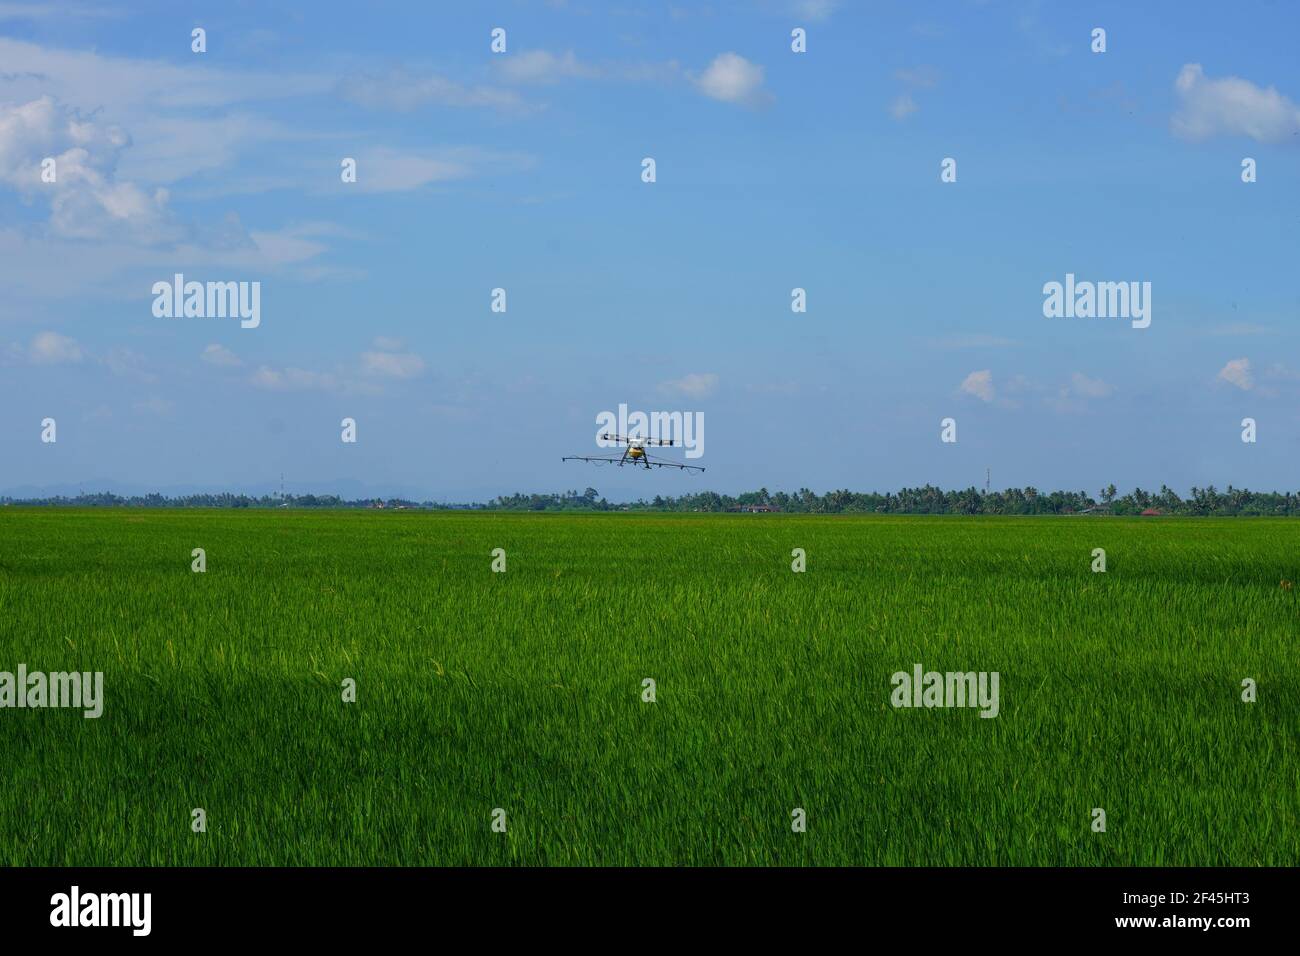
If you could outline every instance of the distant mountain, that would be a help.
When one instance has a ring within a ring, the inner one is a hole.
[[[155,493],[170,497],[209,493],[214,494],[226,493],[256,497],[279,494],[280,481],[256,482],[233,486],[203,485],[197,484],[151,485],[107,479],[89,479],[78,483],[59,483],[47,485],[25,485],[0,489],[0,497],[27,499],[55,497],[76,497],[81,494],[109,493],[124,497],[141,496]],[[370,498],[422,500],[440,500],[425,490],[406,485],[371,484],[352,479],[286,483],[283,490],[290,495],[335,495],[347,500]]]
[[[280,493],[280,481],[254,482],[233,486],[191,484],[153,485],[97,478],[75,483],[31,484],[0,488],[0,498],[31,500],[60,497],[75,498],[81,494],[110,493],[121,497],[144,496],[155,493],[168,497],[181,497],[186,495],[227,493],[257,498]],[[428,501],[451,504],[483,502],[514,493],[517,488],[484,486],[432,489],[403,484],[369,483],[354,479],[298,482],[286,480],[284,490],[287,495],[335,495],[344,500],[380,499],[387,500],[398,498],[419,502]],[[616,503],[632,502],[644,496],[644,490],[629,486],[602,490],[602,494],[608,501]],[[573,482],[574,487],[585,487],[584,482]]]

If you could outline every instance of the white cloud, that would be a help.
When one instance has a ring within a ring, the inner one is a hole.
[[[229,71],[198,63],[204,57],[192,57],[182,65],[162,61],[116,57],[88,51],[69,51],[9,38],[0,38],[0,64],[5,64],[1,77],[9,102],[50,94],[63,102],[89,104],[105,108],[116,121],[143,120],[175,108],[211,109],[244,102],[286,99],[306,95],[327,93],[337,86],[336,78],[329,74],[296,74],[288,72]]]
[[[894,74],[895,78],[907,86],[924,89],[932,89],[938,85],[940,77],[937,69],[929,65],[922,65],[914,68],[896,70]]]
[[[198,248],[193,250],[193,255],[225,264],[256,268],[259,262],[263,267],[300,264],[316,258],[328,250],[328,246],[320,239],[343,236],[355,238],[354,234],[326,223],[311,222],[294,224],[275,231],[251,231],[246,234],[247,242],[234,249]]]
[[[1262,143],[1288,142],[1300,132],[1300,108],[1273,87],[1262,88],[1234,75],[1215,79],[1206,77],[1201,64],[1184,64],[1175,82],[1175,89],[1182,103],[1170,122],[1176,135],[1191,140],[1200,140],[1219,135],[1245,136]]]
[[[409,112],[428,105],[467,108],[484,108],[507,111],[523,110],[527,105],[515,91],[485,86],[466,86],[436,74],[415,75],[404,71],[393,71],[385,75],[356,75],[345,78],[338,84],[338,92],[346,101],[371,109]]]
[[[198,227],[179,223],[168,210],[168,190],[146,188],[119,178],[116,171],[124,152],[134,141],[124,129],[85,117],[47,96],[20,105],[0,106],[0,185],[10,186],[26,199],[50,203],[49,229],[43,234],[10,232],[7,238],[28,249],[13,250],[7,257],[20,281],[27,276],[15,253],[29,252],[32,259],[47,259],[58,264],[63,286],[83,271],[75,266],[133,257],[149,263],[172,260],[162,250],[169,248],[188,261],[213,263],[241,257],[245,264],[298,263],[325,252],[325,244],[307,241],[307,237],[329,234],[315,224],[249,234],[233,213],[214,225]],[[42,161],[47,157],[54,159],[55,183],[42,182]],[[84,240],[103,240],[111,245],[86,246]],[[113,266],[92,271],[121,272]],[[60,240],[78,241],[60,245]]]
[[[471,171],[468,165],[430,155],[378,148],[356,158],[356,184],[365,193],[395,193],[423,186],[427,183],[467,177]]]
[[[507,157],[470,149],[446,150],[417,152],[378,147],[357,155],[357,184],[363,192],[389,192],[411,190],[428,184],[465,178],[475,174],[480,166],[491,163],[498,165],[523,165],[518,157]]]
[[[317,237],[325,234],[312,226],[291,226],[276,230],[247,233],[237,224],[229,235],[205,230],[175,244],[148,244],[138,240],[87,242],[44,235],[25,229],[0,225],[0,273],[9,303],[20,301],[23,295],[46,305],[53,301],[91,294],[107,299],[138,301],[141,287],[147,291],[152,282],[176,272],[176,262],[191,263],[193,268],[274,272],[310,282],[325,275],[356,276],[357,267],[339,265],[324,267],[312,261],[328,249]]]
[[[679,379],[667,381],[658,386],[659,390],[665,393],[696,399],[706,398],[715,392],[719,383],[719,376],[714,373],[690,373]]]
[[[278,391],[324,390],[331,391],[339,387],[339,381],[332,375],[291,367],[283,369],[277,369],[263,365],[254,372],[250,380],[256,387]]]
[[[1099,379],[1094,379],[1076,371],[1071,376],[1069,382],[1059,387],[1054,394],[1044,395],[1043,400],[1047,406],[1061,413],[1086,413],[1089,409],[1089,400],[1103,399],[1112,395],[1115,390],[1113,386]],[[1029,391],[1044,391],[1030,385]]]
[[[1265,372],[1265,377],[1273,380],[1288,381],[1300,381],[1300,371],[1296,371],[1289,368],[1281,363],[1275,362],[1269,366]]]
[[[201,355],[201,359],[207,363],[219,367],[237,367],[242,365],[242,361],[234,352],[219,344],[214,343],[206,346]]]
[[[375,395],[382,393],[382,385],[374,379],[410,379],[418,376],[427,368],[424,360],[414,353],[396,351],[402,346],[399,341],[388,338],[378,338],[375,350],[362,352],[359,357],[359,372],[370,379],[358,377],[358,366],[339,367],[335,373],[291,367],[279,368],[268,365],[257,366],[248,380],[254,387],[275,391],[321,391],[355,394]],[[240,365],[239,360],[219,346],[207,346],[203,359],[209,360],[209,353],[222,360],[213,364],[232,364],[225,360],[227,355]]]
[[[1081,373],[1075,372],[1072,376],[1069,389],[1075,395],[1086,398],[1104,398],[1110,396],[1114,390],[1113,386],[1099,379],[1092,379]]]
[[[560,55],[543,50],[534,50],[508,56],[499,60],[499,71],[506,80],[518,83],[536,83],[543,84],[554,83],[564,79],[581,79],[598,78],[603,74],[600,68],[579,62],[572,50]]]
[[[280,70],[273,73],[213,68],[208,57],[192,57],[183,65],[159,61],[108,56],[88,51],[71,51],[0,37],[0,102],[15,104],[50,97],[57,103],[88,109],[96,124],[129,129],[131,150],[120,157],[119,179],[168,184],[199,172],[230,168],[241,152],[282,140],[323,138],[246,112],[227,112],[240,105],[334,93],[338,77],[327,74],[295,74]]]
[[[21,20],[33,21],[54,20],[65,21],[77,19],[103,19],[121,17],[121,11],[106,8],[100,9],[79,4],[43,3],[7,3],[0,3],[0,21]]]
[[[792,4],[792,10],[795,15],[803,17],[811,21],[823,21],[829,18],[839,5],[839,0],[796,0]]]
[[[940,78],[938,71],[930,65],[922,65],[914,68],[895,70],[894,78],[913,90],[932,89],[938,85]],[[920,108],[910,91],[904,91],[891,101],[888,109],[891,116],[901,122]]]
[[[117,180],[115,170],[120,151],[130,144],[130,138],[122,128],[87,119],[47,95],[23,104],[0,107],[0,180],[28,198],[49,198],[52,228],[57,235],[79,239],[96,238],[112,233],[132,232],[139,239],[150,241],[168,237],[165,189],[150,193],[136,184]],[[42,181],[42,161],[53,158],[55,182]]]
[[[137,381],[151,384],[158,381],[158,376],[147,369],[147,361],[143,356],[124,346],[115,346],[110,349],[102,361],[112,374],[133,379]]]
[[[1017,373],[1010,378],[1003,387],[1004,393],[1017,394],[1036,394],[1044,391],[1044,387],[1022,373]]]
[[[704,95],[716,100],[753,107],[763,105],[771,100],[770,94],[763,90],[764,68],[732,52],[718,54],[701,75],[692,78],[696,86]]]
[[[492,64],[503,81],[516,84],[549,85],[566,80],[604,80],[628,82],[666,82],[680,78],[681,68],[677,61],[647,62],[606,61],[595,63],[580,60],[572,51],[559,54],[544,50],[535,50],[503,57],[493,57]]]
[[[157,114],[131,118],[132,148],[122,153],[118,166],[119,176],[153,183],[168,184],[206,173],[222,171],[221,182],[231,189],[226,175],[248,151],[261,148],[264,153],[289,153],[294,147],[286,144],[314,144],[322,137],[295,129],[281,122],[244,112],[210,115],[184,116]],[[290,171],[283,175],[278,166],[268,168],[261,162],[260,172],[245,174],[245,179],[254,183],[271,182],[283,188],[299,184]]]
[[[889,112],[894,119],[900,121],[917,111],[918,107],[912,96],[908,93],[903,93],[894,99],[889,106]]]
[[[960,390],[985,402],[992,402],[995,394],[990,370],[972,371],[963,381],[960,386]]]
[[[1255,385],[1250,361],[1245,357],[1228,361],[1218,374],[1216,379],[1228,383],[1242,390],[1250,390]]]
[[[412,353],[401,353],[386,351],[368,351],[361,354],[362,371],[368,374],[399,379],[408,379],[419,375],[426,368],[422,357]]]
[[[33,364],[44,365],[81,362],[83,353],[76,340],[51,331],[38,333],[33,339],[28,350],[29,359]]]
[[[337,97],[341,89],[337,74],[221,68],[207,57],[189,57],[184,64],[62,49],[0,36],[0,194],[14,189],[24,201],[49,210],[45,224],[0,224],[0,266],[9,303],[22,307],[24,295],[40,302],[92,293],[105,298],[127,298],[152,273],[185,261],[194,267],[271,270],[307,281],[327,276],[356,277],[358,266],[315,262],[332,246],[325,233],[269,222],[251,233],[235,217],[221,223],[184,220],[172,212],[167,184],[181,183],[187,200],[281,188],[314,189],[309,183],[338,184],[337,158],[329,170],[327,156],[337,155],[338,129],[318,132],[248,111],[278,100]],[[358,192],[399,191],[485,172],[526,168],[532,158],[461,148],[401,152],[376,148],[365,157]],[[397,108],[435,101],[502,109],[523,104],[515,91],[465,87],[424,77],[390,90]],[[364,101],[368,92],[382,99],[387,78],[342,84]],[[57,182],[41,183],[41,160],[56,159]],[[0,4],[0,11],[26,15],[28,4]],[[367,142],[364,129],[346,131],[346,136]],[[255,150],[258,163],[243,161]]]

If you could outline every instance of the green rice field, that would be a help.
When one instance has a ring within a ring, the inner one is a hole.
[[[79,709],[0,708],[0,864],[18,865],[1300,865],[1300,673],[1300,524],[1283,519],[1048,518],[5,509],[0,509],[0,671],[103,671],[103,716],[87,720]],[[891,674],[924,670],[999,673],[1000,712],[984,719],[975,708],[893,708]],[[1093,573],[1092,549],[1106,549],[1107,572]],[[806,572],[792,572],[793,549],[806,551]],[[191,570],[194,548],[206,551],[206,572]],[[506,572],[492,571],[495,548],[506,551]],[[1244,679],[1255,681],[1257,701],[1242,701]],[[1105,810],[1106,832],[1093,832],[1095,808]],[[355,681],[356,702],[344,702],[344,680]],[[204,810],[206,832],[194,831],[194,809]]]

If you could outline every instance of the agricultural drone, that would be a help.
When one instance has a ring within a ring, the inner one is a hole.
[[[681,470],[693,470],[703,472],[704,468],[651,457],[646,451],[646,447],[661,446],[674,446],[674,441],[670,439],[658,439],[636,438],[607,434],[601,434],[600,439],[624,446],[622,455],[617,457],[583,456],[563,456],[562,461],[576,460],[601,464],[613,462],[621,467],[625,464],[636,466],[642,466],[647,470],[657,467],[672,467]]]

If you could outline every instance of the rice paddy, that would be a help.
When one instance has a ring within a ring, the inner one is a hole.
[[[1300,523],[1269,519],[946,518],[846,516],[2,509],[0,513],[0,671],[103,672],[103,715],[91,719],[75,708],[0,708],[0,864],[23,865],[1292,865],[1300,864],[1300,597]],[[996,718],[969,707],[892,707],[892,674],[924,670],[998,673],[1000,700]],[[806,571],[792,572],[794,548],[806,552]],[[1095,548],[1106,550],[1106,572],[1093,572]],[[200,547],[207,570],[191,570]]]

